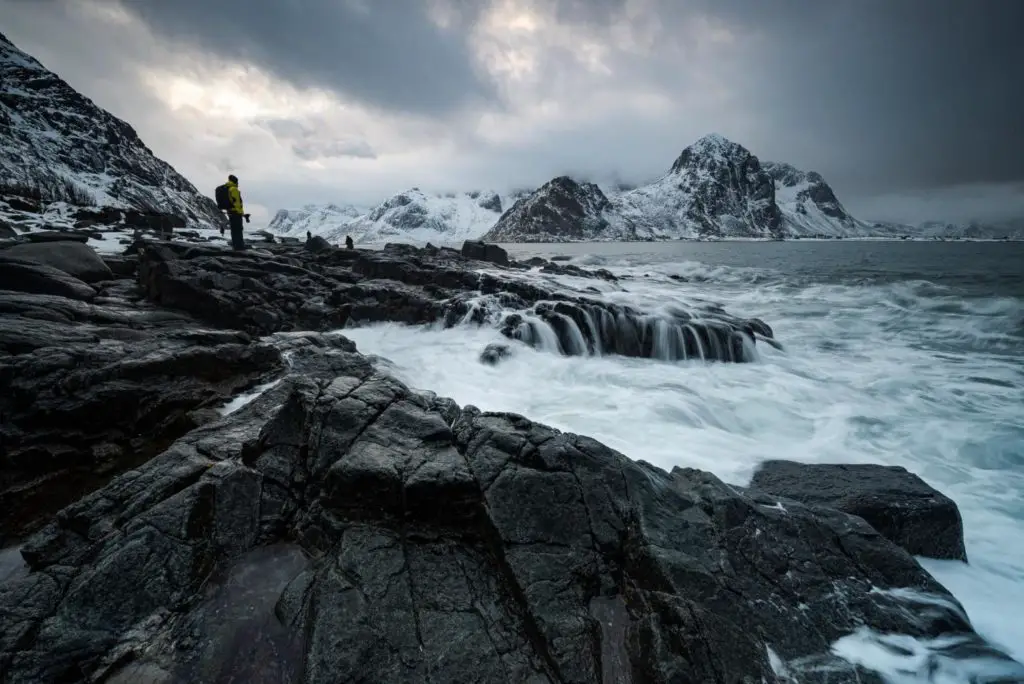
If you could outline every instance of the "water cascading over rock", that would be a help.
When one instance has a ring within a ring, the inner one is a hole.
[[[749,362],[756,358],[755,339],[772,340],[772,328],[758,319],[737,319],[713,307],[706,310],[690,310],[680,306],[669,307],[658,313],[642,313],[630,307],[584,299],[565,301],[541,301],[531,306],[516,296],[503,295],[465,298],[453,303],[445,317],[446,328],[458,325],[495,325],[506,336],[536,348],[569,356],[612,355],[657,359],[665,361],[694,360],[733,362]]]

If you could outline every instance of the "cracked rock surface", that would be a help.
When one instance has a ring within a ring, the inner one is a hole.
[[[807,682],[879,682],[829,654],[830,643],[859,627],[923,636],[957,632],[981,650],[986,648],[957,610],[910,611],[882,589],[909,588],[951,598],[910,556],[856,516],[739,491],[704,472],[678,469],[669,473],[630,459],[589,438],[557,431],[516,415],[488,413],[407,387],[375,368],[345,337],[308,334],[281,338],[292,367],[283,381],[237,412],[193,430],[157,457],[65,509],[21,549],[27,566],[0,588],[0,669],[6,682],[72,681],[461,682],[776,682],[766,647],[788,662],[804,662]]]
[[[563,433],[516,415],[490,413],[402,385],[340,333],[319,332],[350,320],[429,321],[474,288],[518,301],[536,301],[552,294],[528,282],[477,269],[454,251],[396,247],[369,255],[353,250],[229,251],[142,242],[110,268],[115,279],[87,284],[51,266],[31,265],[37,277],[0,292],[0,392],[4,547],[0,552],[0,682],[176,683],[181,682],[498,682],[544,684],[673,682],[783,684],[779,661],[804,684],[882,681],[830,653],[831,644],[857,630],[941,638],[954,649],[1012,662],[980,639],[957,603],[906,551],[860,518],[822,502],[735,488],[702,471],[665,471],[634,461],[587,437]],[[239,394],[261,385],[248,404]],[[233,396],[234,412],[217,410]]]

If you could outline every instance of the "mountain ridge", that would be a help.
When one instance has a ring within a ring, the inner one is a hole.
[[[0,175],[3,179],[0,193],[11,195],[31,195],[46,202],[61,202],[81,206],[97,205],[139,211],[167,213],[182,218],[188,225],[213,226],[221,218],[215,203],[172,167],[153,153],[130,124],[112,114],[75,89],[35,58],[21,50],[4,34],[0,33]]]
[[[863,237],[892,234],[882,225],[859,221],[849,214],[820,174],[801,170],[781,162],[761,162],[750,150],[714,132],[695,141],[681,152],[663,176],[625,192],[606,194],[595,186],[577,185],[574,198],[553,197],[550,183],[541,187],[520,206],[512,206],[481,239],[500,242],[539,241],[547,239],[613,241],[716,238],[729,237],[779,239],[802,237]],[[577,222],[555,237],[538,226],[550,208],[569,205],[594,208],[575,217]]]

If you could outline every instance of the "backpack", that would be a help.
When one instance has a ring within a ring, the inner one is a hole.
[[[219,210],[230,210],[232,207],[227,183],[219,186],[215,190],[215,197],[217,206]]]

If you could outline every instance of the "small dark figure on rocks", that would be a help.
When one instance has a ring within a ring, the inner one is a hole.
[[[245,250],[245,244],[243,236],[243,219],[247,224],[250,220],[250,215],[244,212],[244,207],[238,184],[238,178],[233,174],[228,177],[228,182],[216,188],[216,200],[219,209],[227,213],[231,234],[233,249],[239,251]]]
[[[349,249],[354,249],[354,242],[351,236],[346,236],[345,240],[346,248]]]

